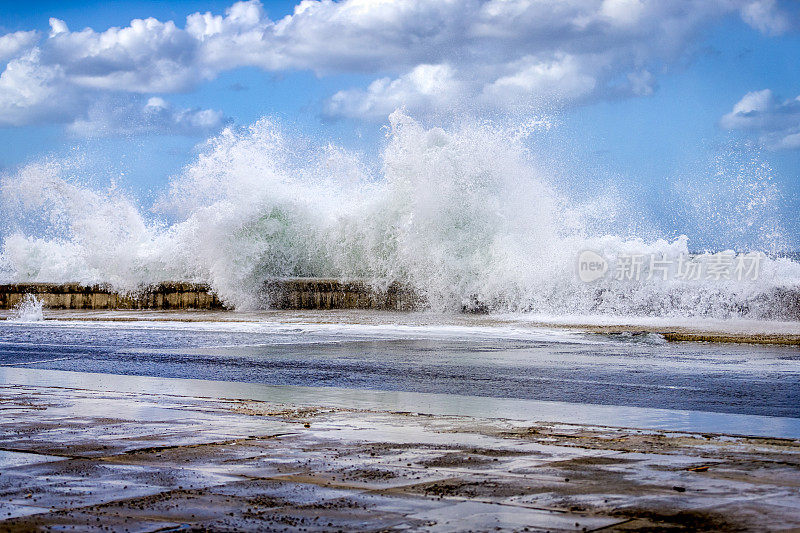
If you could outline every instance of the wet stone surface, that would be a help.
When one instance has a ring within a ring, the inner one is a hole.
[[[324,408],[317,409],[262,402],[25,386],[1,385],[0,398],[0,531],[62,530],[87,531],[375,531],[398,530],[433,531],[717,531],[800,529],[800,442],[794,440],[735,437],[554,424]]]

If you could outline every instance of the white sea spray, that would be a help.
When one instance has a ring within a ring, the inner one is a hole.
[[[39,322],[44,320],[44,316],[43,309],[44,305],[42,300],[35,295],[31,294],[25,294],[18,304],[12,310],[12,314],[9,320],[16,322],[28,323],[29,322]]]
[[[788,259],[764,259],[758,279],[684,282],[672,279],[616,280],[610,276],[593,283],[582,283],[575,274],[576,259],[582,250],[594,250],[611,259],[624,254],[653,254],[674,259],[689,253],[689,238],[643,238],[608,230],[611,210],[625,206],[604,192],[577,204],[555,188],[546,171],[536,165],[519,133],[468,122],[448,129],[426,127],[399,111],[391,115],[388,139],[375,172],[356,155],[334,146],[315,147],[283,133],[270,119],[262,119],[246,129],[228,129],[209,141],[203,152],[174,179],[158,206],[173,213],[176,221],[168,224],[150,217],[133,199],[116,188],[101,191],[79,184],[58,161],[36,162],[2,179],[3,209],[33,223],[8,233],[3,241],[0,271],[6,281],[109,283],[123,290],[167,280],[206,281],[228,303],[244,309],[259,306],[259,288],[269,278],[305,276],[367,279],[380,287],[396,281],[415,288],[435,310],[455,310],[478,301],[495,310],[559,315],[588,313],[643,316],[774,317],[774,293],[800,286],[800,264]]]

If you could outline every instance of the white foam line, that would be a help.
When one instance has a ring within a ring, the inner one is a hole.
[[[60,357],[62,358],[57,358],[27,362],[4,363],[0,364],[0,366],[7,367],[14,367],[24,365],[32,365],[36,364],[54,362],[58,361],[75,359],[75,357]]]
[[[27,323],[26,327],[57,328],[132,330],[169,331],[192,331],[230,333],[288,335],[305,335],[324,334],[333,336],[329,340],[351,340],[359,336],[366,340],[423,339],[435,339],[472,340],[478,337],[482,339],[580,344],[603,344],[608,341],[585,338],[580,333],[549,328],[523,328],[508,326],[417,325],[363,324],[339,323],[335,324],[264,322],[215,322],[143,321],[128,322],[110,321],[69,321],[49,320],[42,323]],[[18,327],[23,324],[13,324]]]

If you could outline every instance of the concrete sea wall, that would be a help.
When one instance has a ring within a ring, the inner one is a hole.
[[[262,295],[263,306],[274,309],[378,309],[403,311],[418,308],[422,302],[414,292],[397,284],[393,284],[384,289],[376,288],[363,281],[344,281],[333,279],[304,278],[270,280],[265,283]]]
[[[0,285],[0,309],[12,309],[28,294],[34,295],[41,300],[46,308],[57,309],[86,310],[135,309],[170,310],[196,309],[201,310],[225,309],[223,302],[204,284],[169,282],[147,287],[131,293],[121,293],[106,285],[83,285],[75,283],[60,284],[44,283],[25,283]],[[369,309],[410,310],[418,306],[418,300],[412,291],[403,289],[397,284],[384,289],[377,289],[362,281],[342,281],[330,279],[304,278],[275,279],[265,283],[260,295],[264,307],[276,309]]]
[[[222,302],[212,293],[207,285],[175,282],[163,283],[131,293],[121,293],[106,285],[83,285],[75,283],[60,284],[44,283],[25,283],[6,285],[0,285],[0,309],[12,309],[28,294],[34,295],[41,300],[46,308],[82,310],[137,309],[161,309],[166,310],[199,309],[208,310],[225,308]]]
[[[46,283],[25,283],[0,285],[0,309],[12,309],[28,294],[37,295],[46,308],[76,310],[148,309],[155,310],[219,310],[227,308],[208,285],[182,282],[165,282],[130,293],[118,292],[108,285],[83,285],[75,283],[58,284]],[[380,288],[363,281],[313,278],[285,278],[266,281],[259,294],[261,307],[275,309],[378,309],[402,311],[425,308],[424,300],[411,289],[396,283]],[[731,315],[749,315],[755,318],[778,320],[800,321],[800,288],[794,289],[777,289],[756,299],[750,304],[754,309],[731,306]],[[467,313],[485,313],[490,309],[476,298],[470,305],[463,305],[461,311]]]

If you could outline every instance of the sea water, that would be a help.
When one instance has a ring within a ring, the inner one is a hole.
[[[0,366],[122,375],[132,375],[300,387],[315,387],[369,391],[390,391],[569,403],[566,413],[582,411],[580,405],[603,405],[791,418],[800,419],[800,352],[794,347],[699,343],[666,343],[656,334],[603,335],[547,329],[518,322],[503,323],[470,317],[433,319],[427,314],[407,314],[394,325],[389,314],[377,320],[373,311],[340,313],[326,324],[305,313],[288,312],[240,317],[240,321],[180,321],[180,315],[168,320],[109,321],[54,320],[32,323],[0,322]]]

